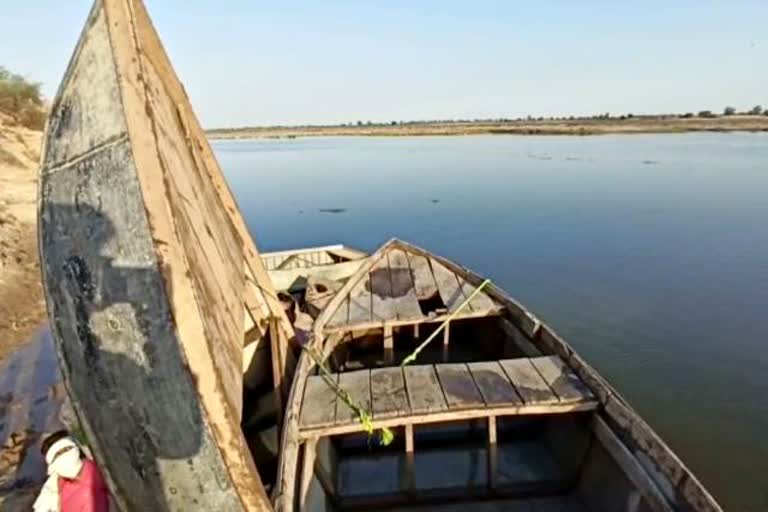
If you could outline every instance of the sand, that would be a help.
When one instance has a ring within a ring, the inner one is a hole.
[[[46,320],[46,313],[42,290],[37,244],[36,216],[37,172],[42,137],[42,133],[13,125],[10,118],[0,113],[0,361],[28,341],[35,332]]]

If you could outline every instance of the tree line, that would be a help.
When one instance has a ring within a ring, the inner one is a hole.
[[[529,115],[524,117],[510,118],[503,117],[497,118],[444,119],[435,119],[404,121],[375,122],[358,120],[354,122],[342,123],[336,126],[349,127],[369,127],[447,124],[498,123],[513,123],[559,121],[589,121],[643,119],[700,118],[717,118],[723,116],[748,115],[756,116],[763,115],[768,116],[768,109],[763,109],[762,105],[756,105],[748,110],[739,112],[735,107],[729,106],[725,107],[721,114],[708,110],[702,110],[696,113],[691,112],[678,114],[654,114],[636,115],[632,113],[618,114],[605,113],[585,116],[535,116]]]

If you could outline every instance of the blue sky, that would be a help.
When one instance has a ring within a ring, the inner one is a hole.
[[[204,127],[251,125],[405,120],[416,119],[575,115],[608,112],[618,114],[720,110],[728,104],[744,110],[758,103],[768,107],[768,1],[656,1],[634,2],[597,1],[522,2],[508,1],[301,1],[291,2],[147,0],[148,9]],[[43,83],[49,97],[56,89],[91,4],[88,0],[3,0],[3,16],[0,20],[0,64]]]

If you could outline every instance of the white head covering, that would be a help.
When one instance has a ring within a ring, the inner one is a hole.
[[[48,474],[70,479],[76,478],[79,474],[82,468],[83,463],[79,446],[70,437],[65,437],[55,442],[48,450],[45,457],[48,468]],[[61,454],[62,450],[66,450]]]

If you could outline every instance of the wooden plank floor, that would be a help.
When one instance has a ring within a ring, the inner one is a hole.
[[[535,414],[552,414],[594,409],[598,404],[587,386],[556,356],[535,357],[482,362],[408,366],[404,368],[391,367],[340,373],[336,377],[340,387],[348,392],[355,403],[370,412],[376,426],[395,426],[495,416]],[[352,411],[319,376],[309,376],[305,389],[300,421],[300,427],[304,436],[331,435],[362,431],[362,426]]]

